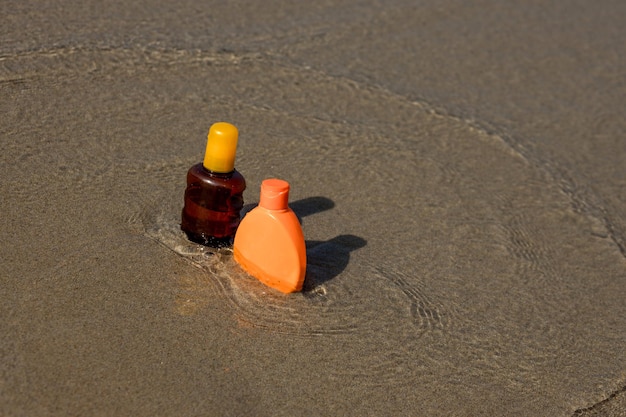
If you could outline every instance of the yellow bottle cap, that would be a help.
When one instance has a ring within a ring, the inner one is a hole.
[[[224,122],[213,123],[209,131],[205,155],[203,163],[203,166],[210,171],[220,173],[227,173],[233,171],[238,138],[238,130],[234,125]]]

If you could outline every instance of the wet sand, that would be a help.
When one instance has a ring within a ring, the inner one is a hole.
[[[2,179],[0,183],[0,415],[287,415],[478,415],[625,416],[626,408],[626,121],[623,117],[626,93],[626,7],[623,2],[464,2],[448,0],[419,6],[408,1],[301,4],[297,2],[217,4],[189,2],[46,3],[4,2],[0,10],[0,125]],[[301,219],[307,243],[308,269],[304,293],[286,296],[273,292],[239,270],[228,250],[213,252],[188,242],[178,229],[187,169],[202,158],[208,126],[215,121],[230,121],[241,130],[236,166],[249,183],[244,197],[248,208],[256,204],[261,180],[274,176],[290,181],[292,206]]]

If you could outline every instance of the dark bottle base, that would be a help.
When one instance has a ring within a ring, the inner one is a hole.
[[[218,238],[201,234],[195,234],[187,231],[183,229],[186,235],[189,240],[202,245],[211,247],[216,248],[220,248],[231,247],[233,243],[233,238],[229,237]]]
[[[205,169],[203,165],[199,163],[190,168],[187,174],[187,185],[182,213],[181,228],[191,241],[207,246],[218,248],[231,246],[240,220],[240,212],[243,205],[243,192],[245,188],[245,181],[242,175],[235,170],[228,173],[216,173]]]

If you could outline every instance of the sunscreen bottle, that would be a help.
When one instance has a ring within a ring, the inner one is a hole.
[[[222,247],[231,245],[240,221],[240,212],[243,206],[243,192],[246,186],[244,177],[234,169],[234,164],[238,138],[238,130],[234,125],[223,122],[219,122],[212,125],[209,131],[204,161],[191,167],[187,174],[187,186],[185,192],[181,228],[187,235],[190,240],[207,246]]]
[[[306,251],[303,233],[298,219],[293,211],[288,207],[289,183],[279,179],[267,179],[262,182],[259,205],[247,214],[243,219],[236,234],[233,247],[235,260],[250,274],[265,284],[284,293],[290,293],[300,291],[303,285],[306,271]]]

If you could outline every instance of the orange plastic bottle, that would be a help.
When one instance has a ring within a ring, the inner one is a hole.
[[[234,251],[234,258],[247,272],[267,285],[284,293],[290,293],[300,291],[303,285],[306,271],[306,251],[304,237],[300,224],[295,214],[288,206],[289,182],[277,179],[269,179],[262,182],[259,205],[247,214],[243,219],[236,234],[233,247]]]
[[[238,129],[230,123],[219,122],[212,125],[209,131],[204,161],[191,167],[187,174],[187,185],[182,213],[181,229],[185,232],[190,240],[205,245],[216,247],[231,246],[240,220],[240,212],[243,206],[243,192],[246,186],[244,177],[234,169],[235,156],[238,138]]]

